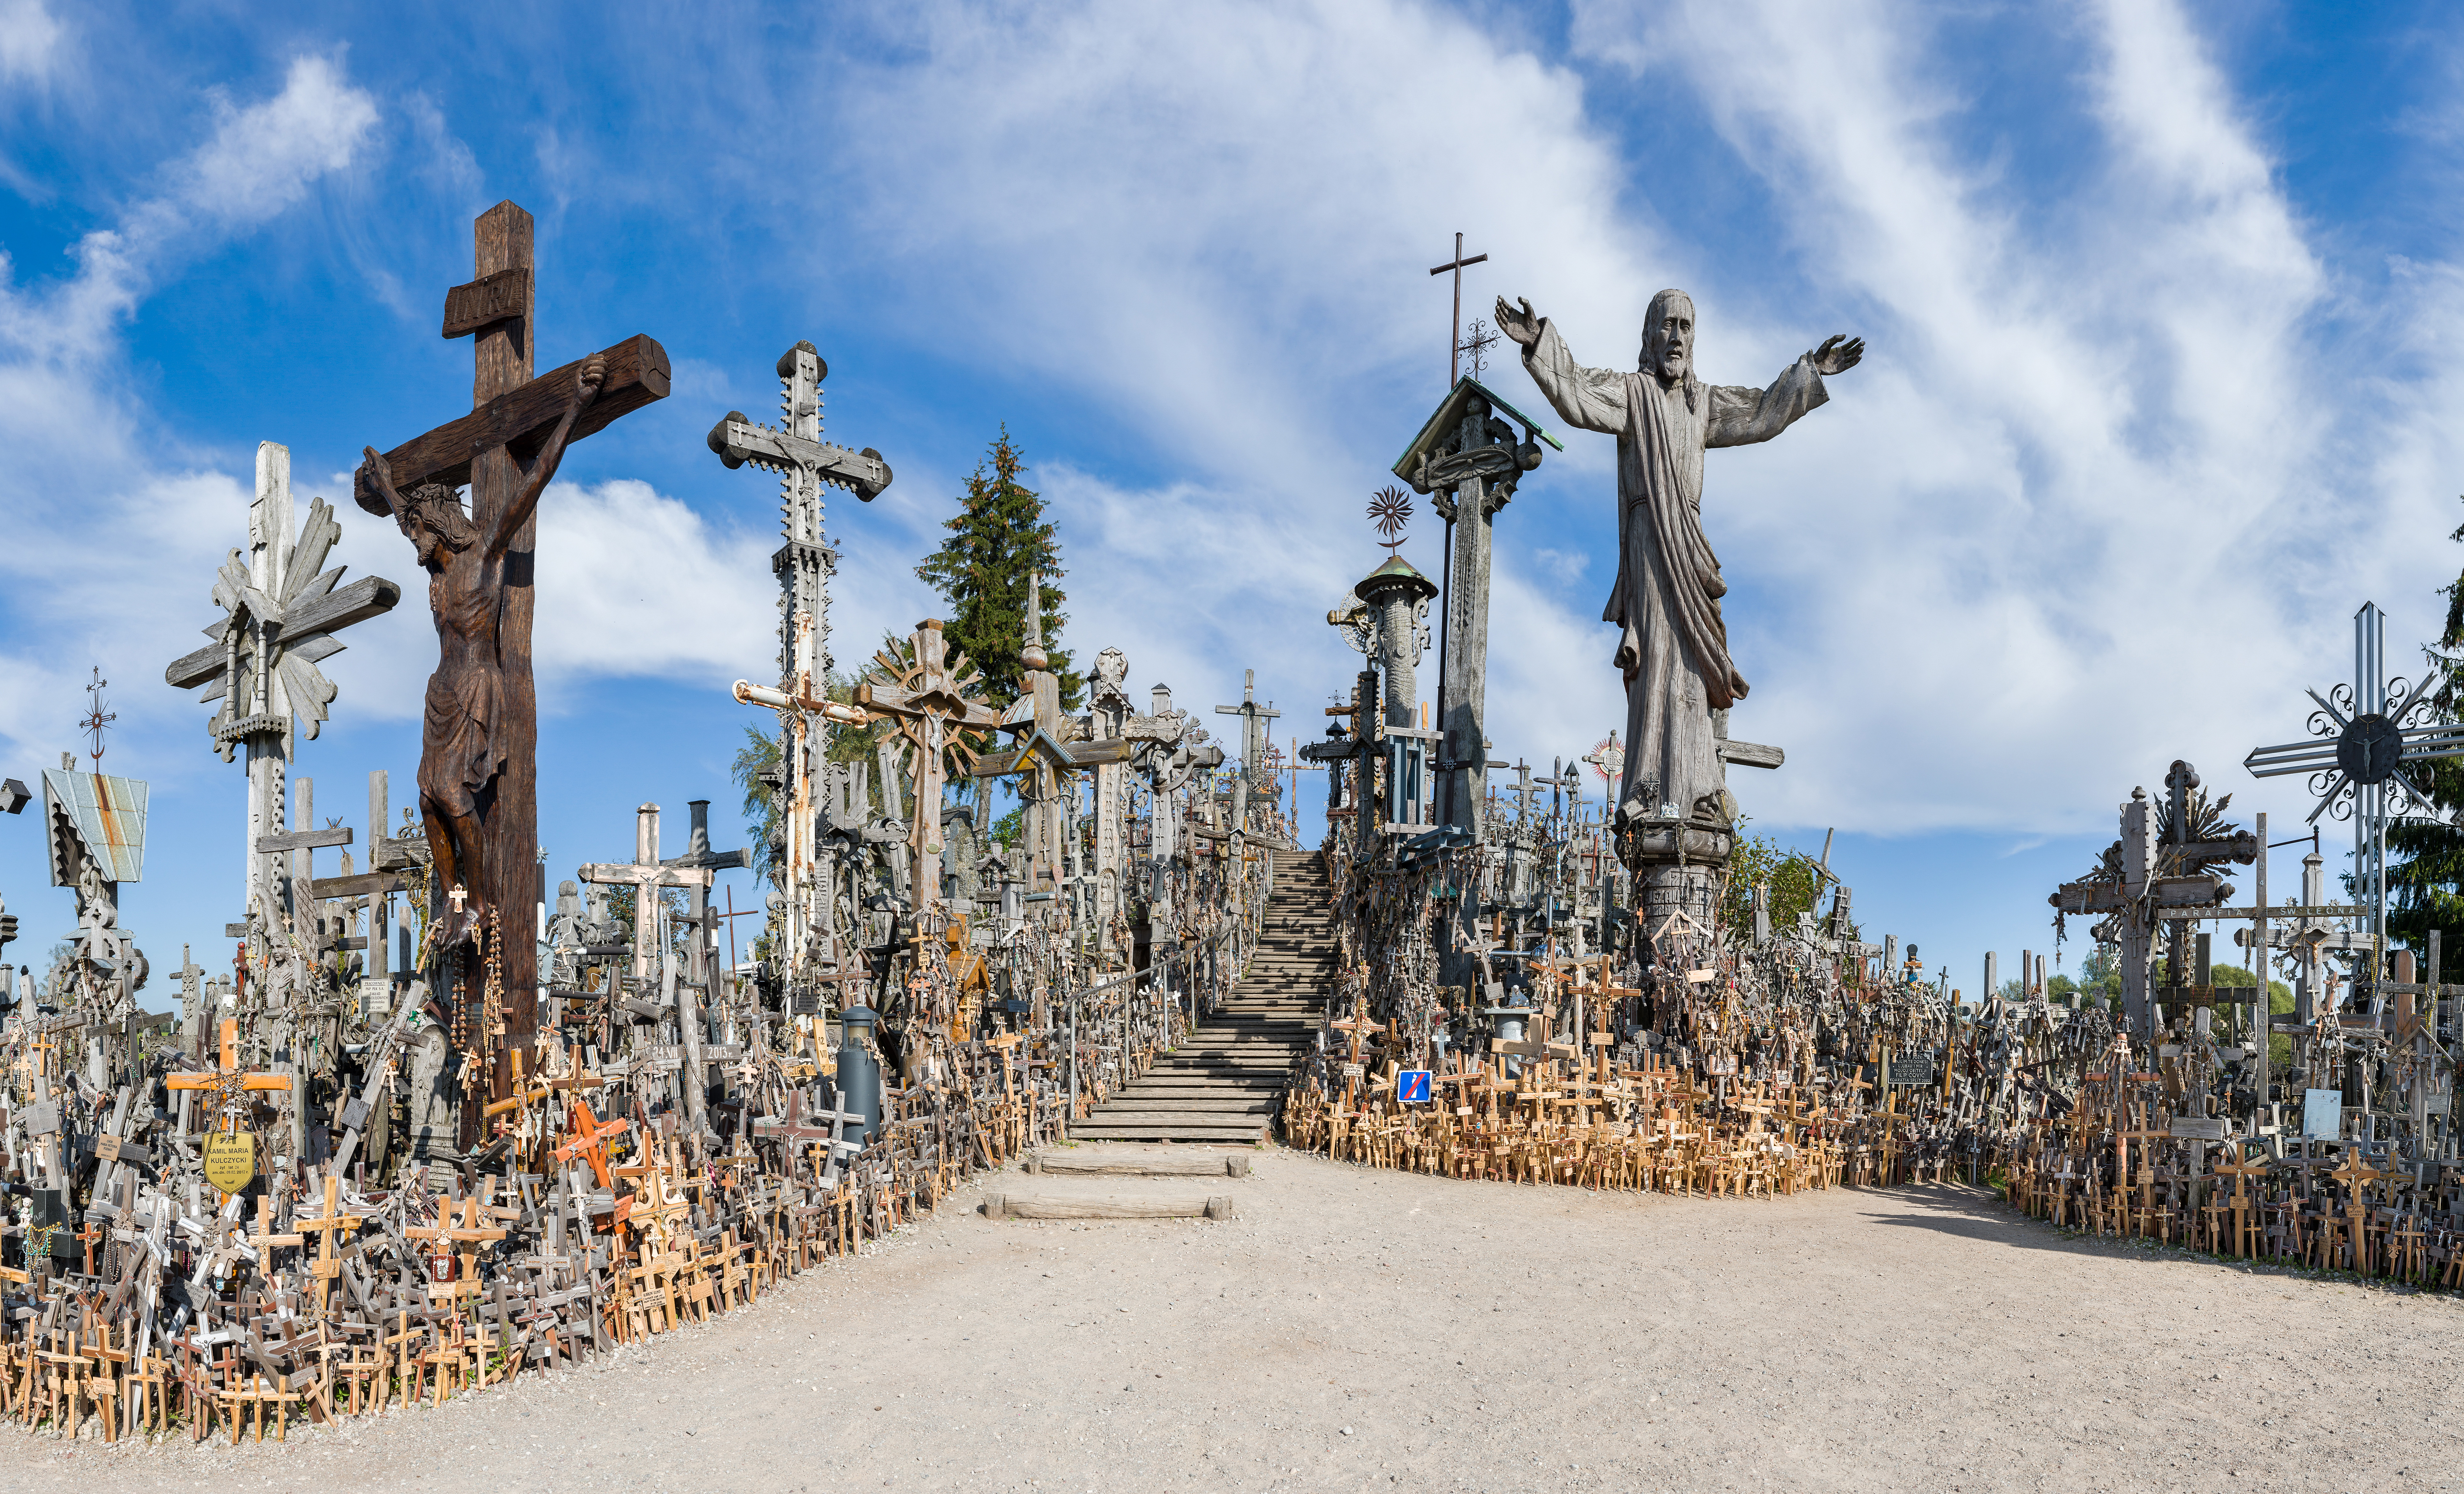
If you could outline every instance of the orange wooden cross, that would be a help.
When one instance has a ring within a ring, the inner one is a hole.
[[[241,1071],[236,1058],[238,1020],[228,1018],[221,1022],[219,1066],[216,1070],[172,1075],[165,1080],[166,1088],[176,1090],[212,1090],[218,1094],[218,1110],[227,1121],[227,1130],[237,1130],[241,1096],[247,1091],[288,1091],[292,1082],[288,1075]]]
[[[605,1141],[627,1131],[630,1122],[622,1116],[601,1125],[585,1103],[576,1099],[572,1109],[572,1130],[569,1139],[556,1149],[553,1154],[558,1161],[567,1161],[579,1155],[589,1163],[601,1187],[612,1190],[613,1184],[605,1151]]]

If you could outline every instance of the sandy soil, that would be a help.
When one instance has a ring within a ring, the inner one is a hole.
[[[8,1490],[1003,1489],[2428,1489],[2464,1484],[2457,1354],[2464,1303],[2063,1238],[1965,1190],[1837,1191],[1769,1202],[1598,1196],[1397,1175],[1269,1151],[1247,1180],[988,1178],[991,1192],[1234,1196],[1236,1219],[1078,1223],[987,1221],[967,1196],[869,1254],[802,1277],[746,1311],[627,1351],[585,1372],[255,1447],[105,1447],[0,1430]]]

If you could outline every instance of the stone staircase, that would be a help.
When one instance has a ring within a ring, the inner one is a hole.
[[[1280,1097],[1293,1065],[1311,1048],[1324,1010],[1325,985],[1333,974],[1333,944],[1327,906],[1329,884],[1321,854],[1279,855],[1276,885],[1269,896],[1263,937],[1242,980],[1220,1011],[1205,1018],[1181,1047],[1159,1058],[1151,1069],[1069,1130],[1072,1139],[1251,1143],[1270,1134]]]

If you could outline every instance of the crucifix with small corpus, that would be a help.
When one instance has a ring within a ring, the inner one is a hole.
[[[496,909],[506,928],[527,929],[537,890],[536,705],[531,665],[537,503],[567,447],[669,393],[670,363],[659,342],[641,335],[533,379],[533,236],[531,216],[508,200],[483,213],[473,225],[477,279],[448,291],[441,332],[449,339],[474,336],[473,410],[380,455],[371,448],[359,472],[354,498],[367,512],[394,517],[430,575],[430,604],[440,642],[440,661],[428,685],[419,781],[422,816],[435,858],[437,915],[453,942],[469,936]],[[501,1098],[510,1085],[509,1054],[529,1045],[537,1022],[536,941],[517,936],[502,943],[506,1044],[495,1060],[491,1098]],[[442,900],[458,884],[473,905],[448,917]],[[469,488],[468,512],[454,490]]]

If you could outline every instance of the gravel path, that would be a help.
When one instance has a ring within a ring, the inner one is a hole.
[[[1087,1180],[1000,1175],[992,1192],[1234,1196],[1236,1219],[997,1224],[975,1212],[978,1189],[859,1260],[811,1272],[729,1317],[627,1350],[583,1372],[254,1447],[106,1447],[0,1430],[11,1490],[691,1490],[1769,1489],[2419,1489],[2462,1487],[2456,1299],[2343,1285],[2059,1236],[1966,1190],[1837,1191],[1749,1202],[1605,1196],[1406,1176],[1268,1151],[1246,1179]]]

